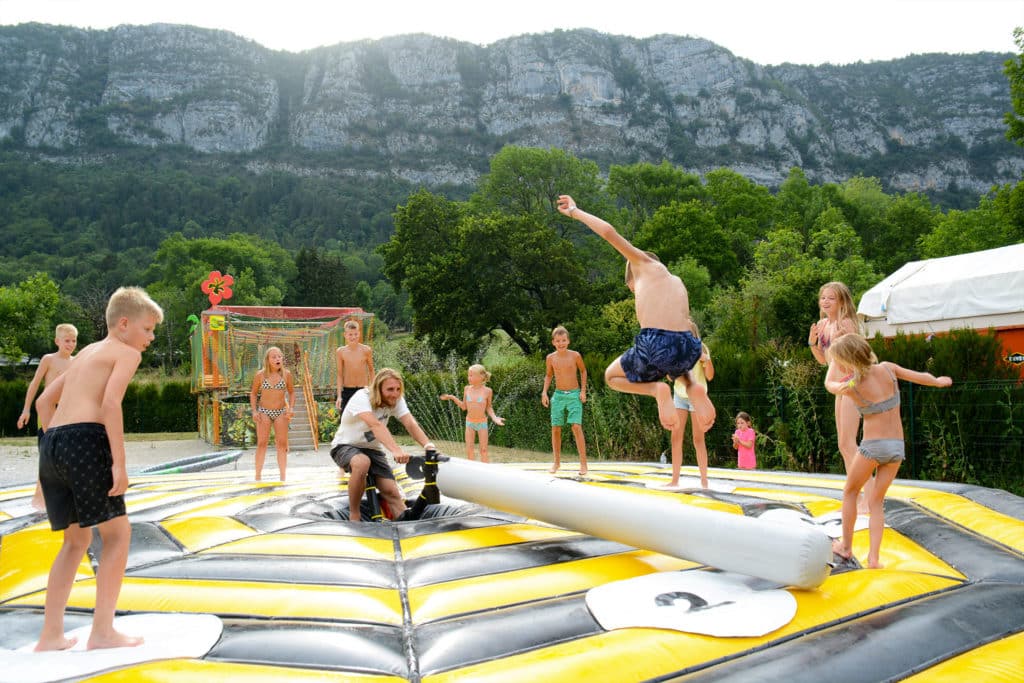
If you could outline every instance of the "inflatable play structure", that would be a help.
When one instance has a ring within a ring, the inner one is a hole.
[[[29,504],[34,482],[0,489],[0,676],[4,681],[349,681],[363,683],[486,681],[577,681],[619,683],[638,681],[1021,681],[1024,651],[1024,500],[1000,490],[898,479],[890,489],[880,570],[831,555],[828,537],[837,535],[841,476],[711,469],[709,490],[699,489],[694,468],[685,468],[681,487],[669,490],[670,465],[595,461],[584,479],[547,475],[548,464],[489,465],[431,454],[394,472],[412,508],[400,521],[348,522],[347,479],[333,466],[291,469],[288,483],[252,482],[250,474],[232,471],[150,475],[134,473],[126,499],[133,532],[128,567],[118,606],[122,631],[147,635],[146,652],[134,650],[31,654],[41,624],[47,572],[61,539]],[[96,541],[71,593],[66,629],[88,628],[94,603]],[[853,541],[855,559],[867,555],[868,533],[861,519]]]
[[[1004,360],[1018,367],[1024,377],[1024,243],[999,248],[945,257],[909,262],[863,294],[858,306],[858,314],[869,338],[879,332],[888,339],[900,332],[908,334],[940,334],[953,329],[968,328],[979,330],[993,329],[1007,351]]]
[[[286,366],[294,373],[296,387],[296,419],[289,430],[308,430],[311,449],[316,449],[320,433],[317,396],[331,396],[331,406],[336,392],[337,368],[335,350],[345,344],[343,326],[349,319],[360,322],[365,340],[372,337],[373,316],[359,308],[228,306],[217,304],[202,313],[191,337],[192,365],[192,390],[197,396],[199,436],[211,444],[246,447],[254,444],[248,397],[253,377],[262,364],[265,351],[269,346],[278,346],[284,354]]]

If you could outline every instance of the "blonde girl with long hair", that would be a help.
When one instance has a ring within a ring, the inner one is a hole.
[[[272,426],[274,430],[280,481],[284,482],[286,478],[288,443],[288,426],[292,417],[295,391],[292,373],[284,367],[284,357],[280,348],[271,345],[265,352],[262,368],[254,376],[250,393],[250,404],[256,429],[257,443],[255,455],[255,480],[260,482]]]
[[[884,526],[884,497],[906,455],[900,407],[899,379],[927,386],[948,387],[953,383],[949,376],[936,377],[930,373],[910,370],[891,362],[879,362],[865,338],[858,334],[847,334],[834,341],[829,350],[829,366],[824,386],[828,391],[849,401],[863,419],[863,439],[854,453],[848,471],[843,493],[842,514],[843,536],[833,544],[833,552],[846,559],[853,557],[852,538],[857,514],[858,494],[871,476],[872,471],[876,471],[874,486],[865,495],[870,514],[869,525],[870,542],[867,562],[868,568],[881,568],[880,550]]]

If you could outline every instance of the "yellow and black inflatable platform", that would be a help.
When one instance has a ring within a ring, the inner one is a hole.
[[[62,540],[29,505],[34,483],[0,489],[0,680],[84,680],[100,682],[322,681],[446,683],[450,681],[584,681],[588,683],[644,681],[930,682],[1024,681],[1024,498],[981,487],[896,480],[889,493],[880,570],[834,559],[817,588],[799,589],[744,575],[542,521],[545,514],[525,516],[446,496],[441,477],[441,500],[413,521],[349,522],[345,479],[335,467],[292,469],[287,484],[251,481],[249,472],[216,472],[134,477],[126,498],[133,533],[127,572],[118,604],[118,615],[212,615],[220,620],[219,637],[199,655],[157,654],[150,662],[100,663],[70,675],[58,664],[80,653],[60,653],[43,674],[29,652],[41,628],[47,573]],[[668,465],[596,462],[576,485],[622,494],[625,504],[648,499],[664,504],[819,528],[824,535],[836,530],[842,477],[778,472],[711,470],[712,488],[667,490]],[[625,598],[625,614],[600,620],[588,594],[602,587],[658,575],[702,579],[691,588]],[[71,592],[66,629],[88,626],[94,599],[98,534]],[[644,610],[684,604],[682,628],[644,622]],[[743,631],[774,605],[788,602],[790,611],[758,636]],[[544,474],[546,464],[492,465],[493,478],[511,471]],[[395,470],[408,499],[416,499],[424,483]],[[854,534],[855,558],[867,555],[868,530]],[[711,596],[718,585],[742,587],[730,597]],[[687,527],[663,530],[686,537]],[[764,601],[769,591],[785,599]]]

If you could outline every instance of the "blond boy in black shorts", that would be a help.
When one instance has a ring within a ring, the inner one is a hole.
[[[142,353],[154,339],[154,328],[163,318],[163,311],[141,288],[119,288],[110,298],[106,311],[107,337],[82,349],[67,369],[37,399],[36,406],[44,432],[40,442],[40,479],[51,529],[63,532],[63,542],[50,570],[45,601],[44,622],[36,651],[69,649],[77,642],[64,634],[64,611],[79,567],[92,539],[91,526],[97,526],[103,544],[96,577],[96,601],[88,649],[138,646],[143,640],[116,631],[112,623],[126,566],[131,533],[123,496],[128,487],[121,402],[128,384],[140,363]]]

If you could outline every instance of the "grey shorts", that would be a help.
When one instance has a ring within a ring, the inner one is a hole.
[[[335,463],[346,472],[351,472],[350,464],[353,457],[360,454],[366,455],[370,460],[370,473],[377,479],[395,479],[394,474],[388,463],[386,454],[382,451],[370,448],[361,448],[345,444],[340,444],[333,447],[330,454]]]
[[[880,465],[902,462],[905,458],[905,442],[901,439],[872,439],[862,441],[857,451],[864,457],[875,461]]]

